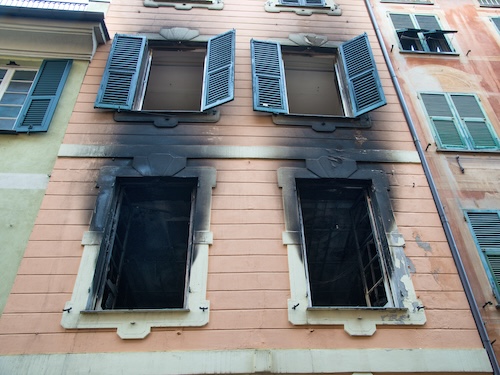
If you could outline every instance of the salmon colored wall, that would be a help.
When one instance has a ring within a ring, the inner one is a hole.
[[[71,296],[82,252],[81,239],[89,224],[97,193],[96,180],[103,165],[124,165],[128,160],[116,158],[82,158],[60,157],[57,161],[15,284],[0,322],[0,354],[236,349],[245,348],[469,348],[478,349],[482,347],[420,164],[400,162],[385,163],[383,167],[390,182],[390,194],[398,227],[406,242],[405,252],[413,265],[413,281],[417,295],[425,306],[427,322],[424,326],[379,326],[375,335],[368,337],[351,337],[339,326],[293,326],[287,320],[287,300],[290,296],[286,247],[282,242],[284,226],[281,192],[277,182],[277,169],[284,166],[304,166],[304,160],[254,159],[231,159],[189,160],[188,165],[211,166],[217,168],[217,185],[213,190],[213,203],[211,217],[214,240],[210,250],[207,298],[211,307],[209,325],[198,328],[154,328],[149,336],[142,340],[121,340],[113,329],[64,330],[60,324],[62,309]],[[342,17],[315,15],[308,17],[287,13],[265,13],[263,0],[226,0],[222,12],[199,9],[180,11],[169,8],[144,8],[141,0],[113,0],[105,20],[110,33],[158,32],[161,27],[189,27],[199,29],[200,33],[211,35],[236,28],[236,99],[220,107],[221,120],[214,124],[181,124],[171,129],[158,129],[149,124],[115,123],[110,112],[94,109],[93,105],[111,43],[99,48],[89,68],[64,140],[66,145],[161,145],[166,153],[173,146],[181,145],[286,147],[292,149],[306,146],[327,149],[345,148],[360,155],[370,149],[414,152],[414,147],[362,0],[341,1]],[[270,116],[252,111],[249,42],[251,38],[286,38],[289,33],[307,32],[327,35],[329,40],[346,41],[365,31],[369,35],[389,104],[372,113],[373,127],[367,130],[338,129],[333,133],[318,133],[307,127],[291,127],[274,125]]]

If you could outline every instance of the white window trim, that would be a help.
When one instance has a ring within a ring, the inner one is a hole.
[[[326,14],[332,16],[340,16],[342,12],[339,6],[335,2],[334,0],[325,0],[325,6],[310,7],[298,6],[282,5],[279,0],[267,0],[264,7],[265,11],[273,13],[286,12],[294,12],[298,15],[310,16],[315,13],[322,14]]]
[[[287,246],[291,297],[288,301],[288,320],[295,325],[343,325],[346,332],[352,336],[370,336],[376,333],[376,325],[423,325],[426,321],[423,305],[418,299],[408,269],[408,263],[404,252],[405,240],[398,231],[393,219],[391,231],[386,234],[393,262],[394,272],[391,278],[395,306],[386,308],[350,307],[311,307],[308,295],[308,282],[302,258],[302,252],[301,233],[295,228],[295,213],[286,210],[294,207],[298,209],[295,180],[297,178],[350,178],[356,173],[357,167],[355,161],[343,160],[341,167],[337,167],[327,156],[319,159],[306,161],[307,168],[279,168],[278,173],[278,179],[279,185],[282,189],[286,228],[282,236],[283,244]]]
[[[213,233],[208,230],[209,224],[209,219],[202,223],[206,228],[195,225],[193,244],[193,253],[197,255],[191,266],[186,309],[116,310],[87,310],[87,304],[103,236],[103,231],[89,231],[84,234],[82,241],[84,247],[79,269],[71,300],[66,303],[63,312],[61,324],[65,329],[116,328],[118,336],[123,339],[143,339],[151,332],[151,327],[174,327],[203,326],[207,324],[209,320],[210,304],[206,297],[208,270],[208,250],[213,241]],[[175,177],[198,177],[197,200],[195,211],[206,210],[208,219],[211,206],[211,191],[215,184],[215,168],[185,168],[182,161],[178,164],[178,158],[173,158],[169,155],[154,156],[161,166],[175,166],[161,175],[171,175]],[[151,170],[149,158],[134,158],[134,169],[126,166],[125,171],[113,171],[116,177],[124,174],[137,176],[146,175],[159,175]]]

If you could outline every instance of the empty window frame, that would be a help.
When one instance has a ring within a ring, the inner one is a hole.
[[[309,290],[310,306],[315,307],[335,306],[340,307],[379,307],[394,306],[388,275],[389,249],[385,233],[381,229],[376,206],[370,194],[369,186],[340,180],[322,179],[297,179],[296,183],[302,227],[303,255],[306,265],[306,274],[309,281]]]
[[[467,211],[466,216],[483,264],[495,295],[498,301],[500,301],[500,211]]]
[[[500,0],[478,0],[480,6],[483,7],[500,7]]]
[[[499,140],[481,106],[477,97],[473,94],[447,93],[421,93],[420,95],[434,132],[439,149],[468,150],[497,150],[500,145]]]
[[[423,15],[390,13],[390,17],[396,31],[400,45],[402,51],[411,52],[442,53],[455,53],[447,37],[447,34],[452,34],[457,32],[453,30],[443,30],[440,25],[435,15]]]
[[[187,291],[190,271],[192,240],[191,225],[194,206],[197,178],[146,177],[125,177],[117,179],[111,211],[96,268],[88,310],[140,309],[186,309]]]
[[[234,66],[235,32],[233,30],[211,38],[207,43],[198,43],[186,41],[150,41],[144,36],[119,34],[115,36],[94,107],[147,112],[200,112],[214,107],[234,99]]]
[[[367,35],[363,34],[341,45],[338,49],[315,47],[285,47],[276,42],[251,40],[254,110],[282,114],[349,117],[356,117],[386,104],[385,98]]]
[[[17,133],[43,132],[47,131],[72,64],[72,60],[47,60],[42,62],[40,69],[26,68],[20,66],[12,65],[12,67],[0,68],[0,132]]]

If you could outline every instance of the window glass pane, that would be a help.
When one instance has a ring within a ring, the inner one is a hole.
[[[24,104],[24,102],[27,96],[26,94],[19,94],[7,93],[5,94],[4,94],[0,101],[0,104],[15,104],[20,105]]]
[[[8,119],[0,118],[0,130],[12,130],[13,128],[15,123],[15,119]],[[0,115],[1,117],[1,113]]]
[[[32,82],[28,81],[29,82],[19,82],[11,81],[7,89],[8,92],[14,92],[23,93],[27,93],[29,90],[31,86]]]
[[[33,81],[36,75],[37,71],[30,71],[20,70],[16,70],[13,76],[12,80],[29,81]]]
[[[3,78],[4,78],[7,71],[6,69],[0,69],[0,82],[1,82]]]
[[[0,117],[18,118],[17,117],[21,109],[21,106],[10,106],[0,105]]]

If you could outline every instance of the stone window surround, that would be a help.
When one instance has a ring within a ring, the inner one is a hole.
[[[408,268],[409,263],[404,253],[404,239],[397,229],[392,210],[382,211],[382,222],[385,229],[394,267],[394,271],[390,278],[393,289],[393,297],[396,306],[384,308],[320,307],[310,307],[307,292],[307,278],[302,260],[301,235],[301,229],[298,218],[298,203],[296,193],[295,178],[337,178],[359,180],[372,180],[374,196],[381,207],[390,207],[390,200],[388,192],[388,183],[382,169],[375,166],[369,169],[360,168],[355,161],[334,157],[325,156],[314,160],[306,160],[306,168],[279,168],[278,173],[278,182],[282,190],[286,229],[283,233],[283,244],[287,246],[291,292],[291,297],[288,301],[288,317],[290,322],[295,325],[344,325],[344,329],[350,336],[370,336],[375,333],[377,325],[423,325],[426,321],[423,305],[417,298]]]
[[[152,327],[173,327],[202,326],[207,324],[209,319],[210,305],[206,297],[208,269],[208,250],[213,241],[213,235],[210,229],[211,194],[216,180],[216,169],[209,167],[186,167],[186,158],[174,157],[168,154],[152,154],[148,156],[135,157],[131,165],[126,167],[102,167],[98,184],[100,190],[89,231],[84,234],[82,241],[84,247],[79,269],[71,300],[67,302],[64,308],[61,323],[64,328],[72,329],[99,328],[116,328],[118,336],[123,339],[143,339],[150,333]],[[117,176],[124,177],[159,176],[188,177],[198,177],[198,185],[193,227],[193,253],[195,257],[191,266],[187,306],[183,309],[127,310],[112,310],[100,311],[88,310],[89,293],[95,270],[95,266],[103,237],[105,218],[112,196],[115,180]]]

